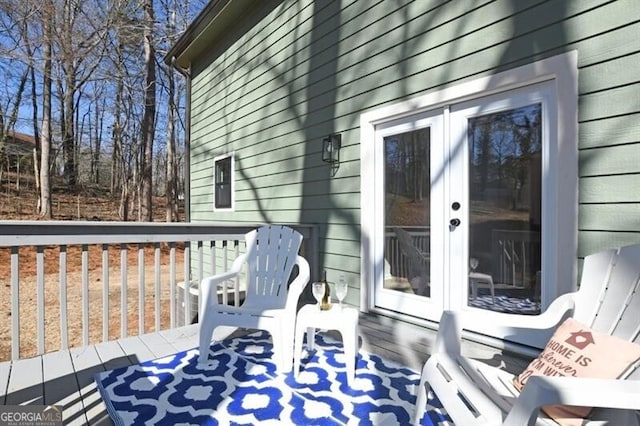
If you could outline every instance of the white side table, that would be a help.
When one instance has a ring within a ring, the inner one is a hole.
[[[483,273],[475,272],[469,272],[469,279],[471,286],[473,299],[477,298],[477,288],[480,286],[489,287],[491,295],[492,304],[496,303],[495,302],[495,292],[493,280],[491,275]]]
[[[294,355],[294,377],[298,377],[299,373],[302,348],[303,334],[306,328],[307,336],[307,343],[310,350],[313,350],[315,339],[316,328],[327,330],[336,330],[340,332],[342,338],[345,356],[348,384],[351,386],[355,377],[356,353],[357,355],[358,341],[357,329],[358,321],[358,312],[355,308],[345,307],[341,308],[337,305],[333,304],[330,310],[322,311],[317,304],[307,304],[301,308],[297,315],[295,332]]]

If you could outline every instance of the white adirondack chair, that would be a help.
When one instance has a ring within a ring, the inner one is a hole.
[[[274,362],[279,371],[286,372],[292,370],[294,336],[298,299],[311,277],[308,262],[298,253],[302,240],[302,235],[291,228],[275,225],[267,225],[245,234],[247,251],[234,260],[230,271],[203,279],[201,284],[202,292],[199,344],[199,363],[206,363],[214,329],[222,325],[259,329],[268,331],[272,336]],[[244,302],[238,307],[218,303],[217,292],[218,286],[233,278],[239,277],[241,270],[246,263],[246,293]],[[295,265],[298,265],[298,273],[294,280],[288,285]]]
[[[640,404],[640,369],[638,365],[626,378],[609,380],[566,377],[531,376],[520,394],[512,384],[513,374],[461,355],[461,332],[468,321],[503,323],[515,333],[532,333],[533,345],[543,347],[559,324],[570,316],[596,330],[634,342],[640,343],[640,244],[590,255],[585,258],[579,291],[561,296],[540,316],[525,316],[488,312],[480,316],[471,312],[445,312],[442,317],[433,352],[423,368],[419,387],[414,423],[418,423],[424,412],[427,392],[430,386],[456,425],[507,425],[516,426],[540,424],[556,424],[539,410],[541,406],[556,404],[595,407],[589,419],[595,424],[626,425],[640,425]]]
[[[429,276],[430,278],[428,253],[421,253],[419,249],[413,244],[411,235],[407,231],[397,226],[394,230],[396,234],[401,252],[407,258],[409,269],[406,273],[410,284],[415,294],[429,296]]]

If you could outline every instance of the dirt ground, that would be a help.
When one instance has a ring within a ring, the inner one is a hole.
[[[20,348],[20,357],[29,357],[37,354],[37,340],[36,247],[25,247],[20,250],[19,263],[20,288],[19,292]],[[53,196],[53,209],[56,220],[84,220],[119,221],[117,201],[108,196],[94,193],[81,195],[68,195],[57,192]],[[44,282],[45,342],[46,353],[61,348],[59,247],[45,248]],[[67,248],[67,288],[64,294],[67,300],[67,328],[70,348],[82,345],[82,287],[81,248],[72,246]],[[89,251],[89,332],[90,344],[102,341],[103,313],[102,248],[90,246]],[[11,311],[10,264],[10,248],[0,248],[0,361],[11,359],[11,319],[15,313]],[[35,195],[24,183],[19,190],[5,182],[0,182],[0,220],[41,220],[35,213]],[[108,285],[109,315],[109,340],[121,337],[121,314],[120,246],[109,248],[109,281]],[[132,246],[128,252],[127,307],[127,325],[128,335],[138,335],[139,290],[138,285],[138,255],[137,246]],[[154,248],[149,246],[145,251],[145,332],[155,331]],[[169,249],[163,246],[161,261],[162,266],[160,298],[161,308],[161,328],[165,329],[169,327],[170,292],[169,287]],[[154,201],[154,216],[156,221],[164,220],[164,199],[158,196]],[[183,281],[183,250],[177,249],[176,282]]]

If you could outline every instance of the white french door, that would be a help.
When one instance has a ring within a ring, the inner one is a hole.
[[[376,124],[373,158],[375,162],[373,255],[374,266],[373,307],[436,322],[444,309],[478,309],[524,314],[536,314],[540,312],[542,294],[554,291],[543,288],[543,269],[553,265],[542,257],[543,225],[551,203],[543,198],[542,165],[549,162],[545,147],[556,126],[552,84],[541,83],[503,93],[484,97]],[[481,332],[499,336],[503,332],[481,323]]]
[[[442,178],[444,150],[443,137],[444,121],[441,113],[436,110],[392,121],[376,126],[375,148],[376,169],[381,171],[375,174],[375,207],[371,213],[375,215],[375,278],[374,299],[377,307],[422,318],[437,320],[444,305],[443,271],[444,253],[441,249],[443,237],[439,226],[431,226],[442,221],[440,208],[444,182]]]

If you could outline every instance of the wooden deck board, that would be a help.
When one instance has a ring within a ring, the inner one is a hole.
[[[48,353],[42,356],[43,376],[43,397],[45,405],[61,405],[65,414],[67,419],[86,419],[77,380],[74,372],[70,351],[60,351]]]
[[[80,425],[86,424],[110,426],[114,424],[109,417],[94,380],[95,373],[153,359],[197,347],[198,343],[198,324],[184,327],[68,350],[17,361],[0,363],[0,404],[63,404],[63,417],[65,424]],[[419,373],[435,338],[435,333],[419,326],[398,322],[385,317],[371,314],[361,316],[359,324],[361,348],[411,368]],[[496,362],[510,361],[511,357],[505,356],[495,349],[477,348],[471,344],[462,346],[481,359]],[[218,340],[227,336],[233,329],[220,327],[213,336]]]
[[[95,345],[96,350],[105,370],[109,370],[129,365],[132,363],[120,345],[119,341],[102,342]]]
[[[44,405],[44,399],[42,365],[42,357],[32,357],[12,364],[8,384],[6,400],[6,405],[25,404]]]
[[[154,355],[153,359],[167,356],[176,353],[176,349],[162,334],[158,333],[145,334],[147,335],[140,336],[141,342],[152,351]]]
[[[359,327],[362,343],[361,347],[369,352],[374,353],[416,370],[420,371],[427,359],[435,338],[434,332],[415,325],[394,321],[388,318],[374,315],[360,315]]]
[[[184,327],[166,330],[159,332],[175,347],[176,351],[185,351],[197,347],[199,335],[199,327],[196,326]]]
[[[11,368],[11,364],[8,362],[0,362],[0,405],[5,405],[5,401],[7,392],[7,390]]]
[[[138,336],[125,338],[119,341],[121,347],[128,357],[132,364],[133,363],[142,362],[156,358],[155,354]]]
[[[70,351],[73,367],[81,396],[84,410],[84,417],[74,415],[68,418],[66,411],[64,414],[65,423],[68,420],[76,424],[95,424],[108,425],[113,424],[107,413],[105,405],[101,398],[94,380],[94,375],[105,370],[104,366],[94,345],[89,347],[75,348]]]

